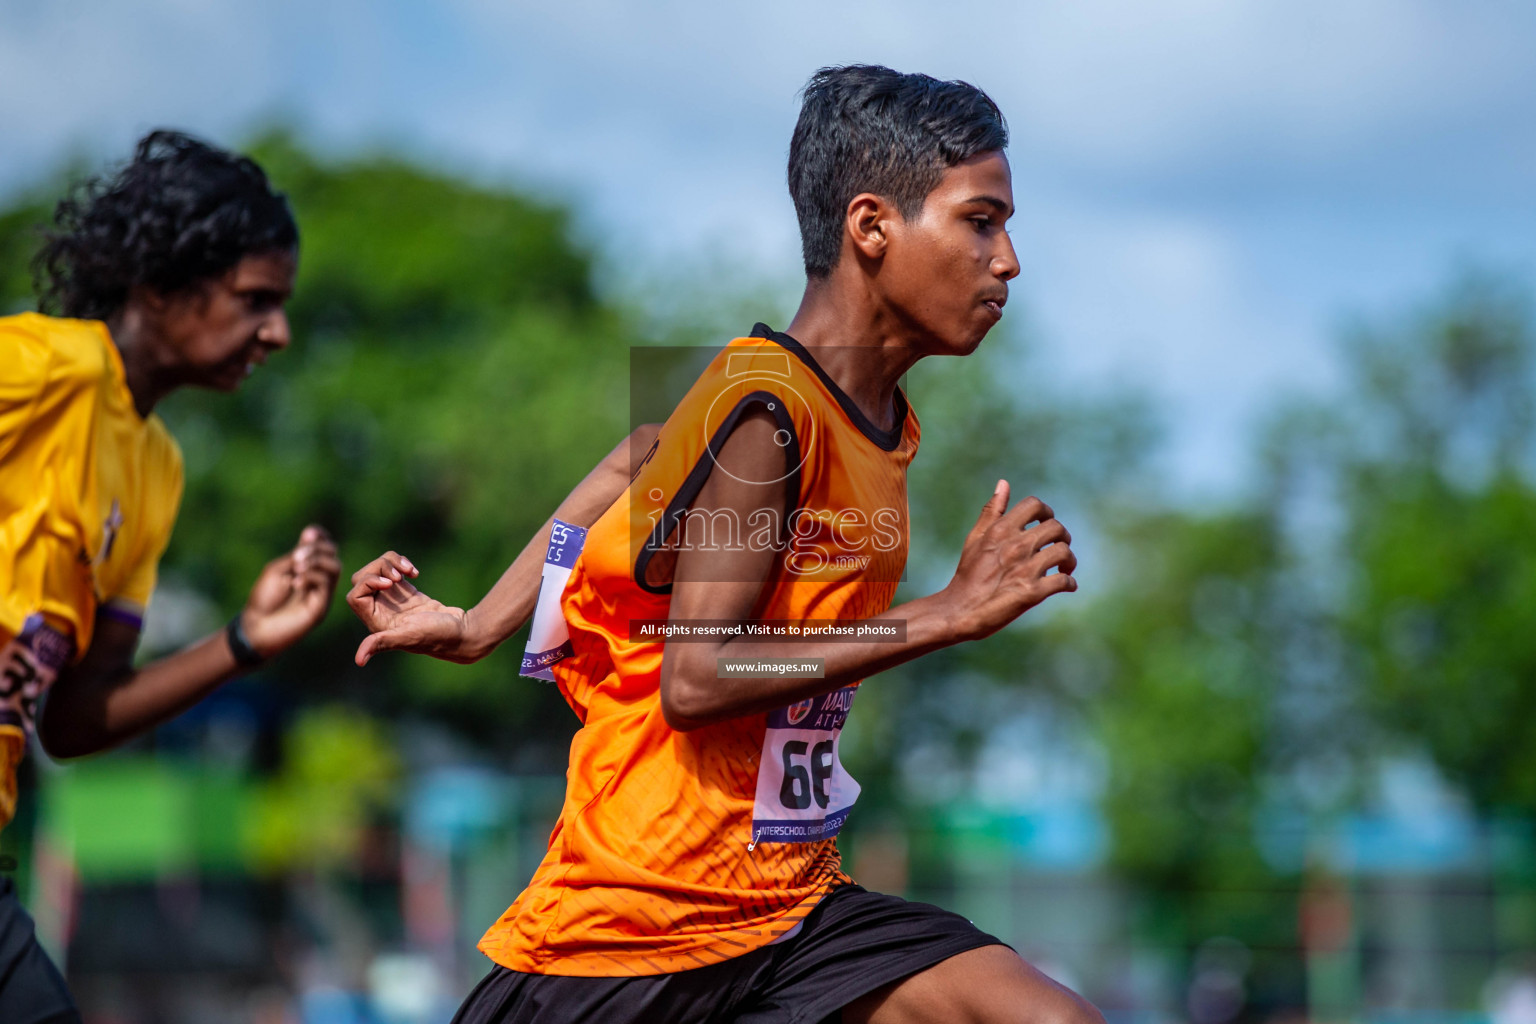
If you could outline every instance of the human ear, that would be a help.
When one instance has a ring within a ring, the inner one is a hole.
[[[171,297],[167,293],[147,285],[138,284],[131,287],[127,299],[127,305],[135,305],[147,313],[158,316],[163,314],[169,305]]]
[[[861,193],[850,201],[845,217],[845,228],[856,250],[865,258],[877,259],[884,255],[889,240],[888,223],[895,212],[884,198],[871,193]]]

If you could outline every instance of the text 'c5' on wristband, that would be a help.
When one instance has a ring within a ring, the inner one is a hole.
[[[236,614],[226,626],[225,633],[230,651],[238,665],[247,669],[254,668],[260,665],[266,660],[250,643],[244,632],[241,622],[241,614]]]

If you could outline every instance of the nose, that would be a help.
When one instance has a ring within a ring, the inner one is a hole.
[[[263,344],[277,350],[285,349],[291,342],[291,334],[289,324],[284,311],[280,309],[275,311],[265,318],[257,332],[257,339]]]
[[[1007,282],[1018,276],[1020,272],[1020,265],[1010,237],[1007,232],[1000,232],[1000,251],[993,256],[990,268],[993,274],[1001,280]]]

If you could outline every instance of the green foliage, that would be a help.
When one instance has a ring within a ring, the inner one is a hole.
[[[966,359],[928,359],[909,374],[908,387],[923,430],[921,448],[910,470],[909,487],[913,532],[914,577],[936,586],[948,582],[964,540],[999,478],[1010,480],[1013,502],[1033,493],[1049,503],[1068,521],[1075,509],[1080,519],[1067,525],[1082,528],[1088,516],[1109,515],[1116,505],[1149,488],[1148,459],[1158,438],[1154,417],[1144,402],[1128,394],[1080,395],[1065,403],[1049,388],[1038,386],[1040,355],[1001,332]]]
[[[413,347],[440,344],[444,328],[482,326],[506,311],[531,306],[581,311],[593,308],[590,255],[572,243],[568,213],[562,208],[538,204],[512,191],[479,188],[385,157],[340,168],[320,165],[285,136],[275,134],[250,149],[292,203],[301,226],[304,272],[291,309],[295,320],[309,326],[317,338],[336,333],[363,333],[377,340]]]
[[[259,871],[310,870],[343,867],[358,863],[369,817],[394,805],[400,769],[399,756],[384,727],[371,717],[353,708],[328,706],[312,708],[302,713],[285,736],[284,769],[258,789],[241,821],[241,840],[250,864]]]
[[[1536,634],[1529,621],[1536,606],[1536,494],[1524,480],[1503,476],[1470,494],[1447,486],[1441,479],[1401,480],[1391,494],[1371,507],[1369,521],[1356,523],[1357,577],[1346,625],[1369,665],[1368,684],[1379,715],[1406,738],[1425,742],[1439,763],[1485,807],[1536,810],[1536,757],[1530,754],[1531,723],[1536,720]]]
[[[1258,792],[1254,782],[1263,775],[1272,701],[1278,685],[1273,637],[1272,587],[1282,553],[1272,521],[1239,512],[1215,517],[1166,512],[1129,523],[1117,539],[1127,583],[1073,624],[1079,634],[1065,641],[1076,644],[1093,635],[1109,658],[1108,682],[1089,707],[1096,734],[1109,753],[1110,772],[1104,803],[1115,837],[1114,862],[1131,875],[1168,887],[1184,888],[1260,875],[1253,835]]]
[[[1394,735],[1398,746],[1427,749],[1445,773],[1483,808],[1536,812],[1536,754],[1529,740],[1536,715],[1536,633],[1528,624],[1536,601],[1536,490],[1532,484],[1532,455],[1536,450],[1536,335],[1525,294],[1486,276],[1470,276],[1457,282],[1440,304],[1392,329],[1360,331],[1350,345],[1354,400],[1349,416],[1335,417],[1331,431],[1332,462],[1344,509],[1345,593],[1339,620],[1345,642],[1360,655],[1359,679],[1373,717]]]
[[[1104,805],[1115,837],[1113,860],[1121,871],[1165,889],[1253,884],[1280,869],[1258,857],[1255,828],[1274,828],[1277,809],[1328,816],[1358,805],[1373,766],[1388,753],[1424,751],[1484,809],[1536,811],[1536,762],[1527,739],[1535,708],[1536,637],[1525,621],[1536,604],[1536,491],[1530,482],[1536,445],[1536,337],[1524,295],[1496,279],[1476,275],[1460,279],[1438,303],[1395,326],[1356,330],[1345,341],[1348,402],[1304,402],[1281,410],[1260,450],[1269,478],[1252,497],[1222,514],[1145,512],[1118,519],[1111,535],[1119,585],[1057,635],[1062,655],[1104,659],[1088,712],[1111,767]]]
[[[49,206],[32,195],[13,202],[0,212],[0,316],[34,308],[30,263],[41,241],[40,226],[48,220]]]

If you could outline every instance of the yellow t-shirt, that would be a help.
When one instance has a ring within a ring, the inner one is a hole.
[[[98,611],[140,623],[155,583],[157,564],[169,538],[180,501],[183,479],[181,452],[158,416],[140,417],[134,407],[119,354],[104,323],[27,313],[0,319],[0,828],[13,818],[16,795],[15,767],[24,753],[34,705],[61,668],[88,650]]]

